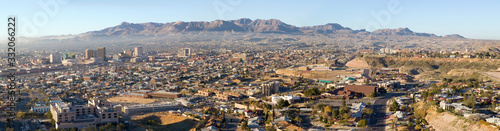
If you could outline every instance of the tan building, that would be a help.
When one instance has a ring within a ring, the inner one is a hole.
[[[177,56],[180,57],[189,57],[191,53],[191,49],[189,48],[183,48],[179,50],[178,51]]]
[[[106,51],[105,47],[98,47],[96,51],[95,57],[100,58],[102,58],[103,61],[106,61]]]
[[[87,49],[86,51],[85,49],[85,58],[88,59],[95,57],[94,56],[94,50]]]
[[[134,57],[144,56],[143,55],[143,48],[141,47],[135,47],[134,50]]]
[[[109,105],[105,105],[102,101],[98,100],[89,100],[88,105],[73,105],[70,103],[61,102],[55,103],[50,104],[50,111],[52,116],[56,123],[56,129],[73,128],[83,128],[89,126],[103,125],[107,123],[118,123],[119,111],[120,110],[116,110]]]
[[[270,81],[266,82],[261,85],[262,93],[264,95],[269,96],[275,93],[278,93],[279,91],[280,81]]]

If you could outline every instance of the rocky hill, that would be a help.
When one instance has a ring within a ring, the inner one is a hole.
[[[499,130],[495,127],[489,126],[490,125],[486,122],[482,120],[480,121],[476,121],[470,120],[461,116],[457,116],[452,114],[448,112],[445,112],[439,113],[435,111],[435,106],[425,106],[424,102],[419,102],[416,110],[420,110],[416,113],[419,114],[425,114],[425,119],[428,123],[427,127],[431,127],[433,129],[437,131],[457,131],[461,130],[474,131],[495,131]]]

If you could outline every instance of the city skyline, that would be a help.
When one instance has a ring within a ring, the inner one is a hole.
[[[370,31],[379,29],[407,27],[417,32],[433,33],[437,35],[459,34],[467,38],[478,39],[500,39],[496,32],[500,27],[495,26],[500,20],[493,12],[500,11],[493,5],[498,5],[498,1],[488,1],[480,3],[469,1],[421,1],[399,0],[351,2],[343,1],[297,2],[291,2],[275,1],[271,2],[225,1],[221,0],[207,1],[167,1],[149,1],[138,4],[132,1],[125,1],[118,3],[107,1],[52,1],[42,1],[38,2],[20,1],[3,8],[10,11],[2,11],[3,16],[15,15],[19,18],[18,25],[20,36],[34,37],[58,35],[78,34],[102,29],[118,25],[122,22],[138,23],[151,22],[163,23],[181,21],[213,21],[218,19],[231,20],[242,18],[259,19],[278,19],[288,24],[301,27],[306,26],[321,25],[329,23],[337,23],[353,29],[366,29]]]

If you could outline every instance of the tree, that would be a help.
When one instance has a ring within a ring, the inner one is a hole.
[[[351,118],[352,117],[351,114],[347,113],[345,114],[343,114],[342,118],[345,120],[347,120]]]
[[[417,124],[414,129],[417,130],[417,131],[422,129],[422,126],[419,124]]]
[[[366,127],[367,125],[367,120],[363,119],[359,121],[358,122],[358,127]]]
[[[466,107],[473,108],[474,110],[476,103],[476,98],[473,96],[472,96],[467,99],[463,101],[463,105],[468,106]]]
[[[296,116],[295,119],[296,123],[298,124],[302,122],[303,120],[298,116]]]
[[[310,88],[304,91],[304,95],[307,97],[318,95],[320,95],[320,92],[318,88]]]
[[[56,122],[54,119],[51,119],[50,124],[51,122],[52,126],[55,126]]]
[[[44,116],[49,119],[52,119],[52,115],[50,111],[49,111],[45,113]]]
[[[279,99],[281,100],[278,102],[278,108],[287,107],[290,105],[288,101],[283,99]]]
[[[110,123],[108,123],[104,126],[102,127],[105,127],[106,130],[112,130],[114,127],[115,126]]]
[[[265,129],[265,131],[276,131],[276,130],[274,126],[266,126]]]
[[[324,107],[324,112],[328,113],[331,112],[332,112],[332,107],[331,107],[327,105],[327,106]]]
[[[366,97],[376,97],[376,92],[373,92]]]
[[[26,112],[19,111],[17,114],[17,118],[24,118],[26,116]]]
[[[243,130],[247,130],[248,129],[248,125],[247,121],[243,121],[241,125],[241,129]]]
[[[439,109],[438,107],[437,112],[440,113],[444,112],[444,109],[440,108]]]
[[[336,118],[337,120],[340,116],[340,114],[339,110],[336,109],[332,111],[332,117]]]
[[[107,129],[103,126],[102,125],[99,129],[99,131],[106,131]]]
[[[340,114],[344,114],[349,113],[350,109],[349,111],[349,108],[345,107],[340,107]]]
[[[399,106],[397,102],[395,101],[393,101],[393,102],[389,109],[391,111],[395,111],[399,110]]]
[[[362,111],[363,115],[364,114],[370,115],[374,113],[375,112],[371,109],[367,108],[363,108]]]

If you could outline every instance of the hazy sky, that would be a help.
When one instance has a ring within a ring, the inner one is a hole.
[[[120,24],[122,22],[140,23],[145,22],[157,22],[162,23],[180,21],[212,21],[217,19],[230,20],[242,18],[259,19],[278,19],[288,24],[299,26],[305,26],[320,25],[328,23],[337,23],[353,29],[366,29],[370,31],[380,28],[392,28],[407,27],[416,32],[434,33],[437,35],[458,34],[468,38],[483,39],[495,39],[500,40],[500,1],[496,0],[473,1],[469,0],[362,0],[358,1],[346,0],[342,1],[334,0],[319,0],[309,1],[287,0],[178,0],[145,0],[139,1],[123,0],[17,0],[15,1],[2,1],[0,5],[0,15],[4,18],[0,22],[0,30],[7,30],[7,16],[14,15],[18,17],[17,31],[20,36],[39,36],[77,34],[102,29]],[[44,3],[57,3],[47,7]],[[1,36],[8,36],[4,32]]]

